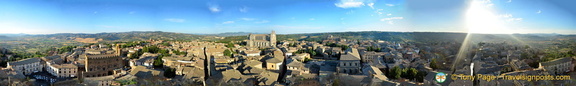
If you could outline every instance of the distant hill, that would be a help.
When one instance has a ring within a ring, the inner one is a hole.
[[[576,35],[571,35],[549,34],[544,35],[542,34],[473,34],[469,35],[466,33],[439,32],[393,32],[371,31],[364,31],[360,32],[342,32],[320,33],[294,34],[277,34],[277,40],[282,41],[282,40],[303,41],[320,41],[331,35],[334,37],[338,37],[343,38],[349,40],[383,40],[387,41],[410,42],[426,43],[435,42],[451,42],[462,43],[466,38],[466,36],[469,36],[468,40],[470,43],[489,42],[495,42],[499,43],[504,42],[516,44],[526,45],[530,45],[536,47],[544,47],[556,42],[565,40],[572,41],[576,40]],[[230,36],[220,40],[220,42],[241,41],[248,39],[246,36]]]
[[[190,34],[180,33],[169,32],[153,31],[131,31],[133,32],[129,32],[107,33],[98,33],[94,34],[80,33],[61,33],[57,34],[39,35],[23,36],[25,37],[29,37],[44,38],[53,39],[68,40],[85,43],[96,43],[106,41],[140,41],[152,39],[155,40],[215,40],[217,39],[213,36],[207,36]]]
[[[250,34],[269,34],[267,33],[258,33],[244,32],[224,32],[226,33],[211,34],[202,34],[200,35],[211,36],[218,36],[222,37],[237,36],[246,36]]]
[[[10,34],[6,33],[4,34],[0,34],[1,36],[14,37],[20,36],[31,35],[29,34],[20,33],[16,34]]]
[[[7,36],[1,35],[0,36],[0,40],[14,40],[12,38]]]

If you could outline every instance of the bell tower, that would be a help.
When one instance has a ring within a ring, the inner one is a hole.
[[[276,43],[276,34],[274,30],[273,29],[270,35],[270,45],[271,47],[275,47]]]

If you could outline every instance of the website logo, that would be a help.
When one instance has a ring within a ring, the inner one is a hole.
[[[447,74],[443,73],[444,72],[440,72],[436,74],[435,78],[438,83],[442,83],[446,80]]]

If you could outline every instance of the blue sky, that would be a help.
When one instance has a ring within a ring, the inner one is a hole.
[[[576,3],[576,1],[562,0],[169,0],[165,2],[160,2],[153,0],[97,0],[90,1],[68,0],[3,0],[0,4],[0,33],[50,34],[55,33],[89,33],[112,32],[143,31],[159,31],[189,33],[255,32],[260,33],[267,33],[273,30],[281,34],[356,31],[392,31],[411,32],[416,31],[449,32],[498,33],[551,33],[576,34],[576,6],[567,3]]]

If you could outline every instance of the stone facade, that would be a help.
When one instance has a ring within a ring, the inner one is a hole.
[[[60,64],[55,64],[47,62],[47,64],[46,71],[54,76],[61,78],[64,77],[77,77],[78,73],[78,67],[76,65],[70,64],[64,64],[58,65]]]
[[[341,55],[340,60],[338,64],[338,70],[340,73],[355,74],[361,73],[360,70],[361,72],[360,56],[357,49],[353,48],[351,48],[344,53],[346,54]]]
[[[11,68],[19,72],[20,72],[25,75],[29,75],[36,72],[41,72],[43,68],[43,65],[39,63],[42,61],[38,58],[28,58],[30,59],[19,60],[21,61],[9,62],[7,65],[8,68]]]
[[[247,42],[247,46],[250,47],[274,47],[276,43],[276,36],[275,31],[271,31],[273,32],[270,34],[249,34],[249,37]]]
[[[119,55],[115,54],[102,54],[100,55],[86,55],[85,62],[85,69],[86,73],[84,73],[84,76],[89,77],[95,77],[111,75],[115,72],[112,71],[116,69],[120,69],[123,67],[123,63],[121,58]]]

